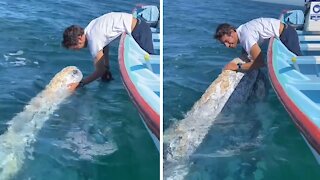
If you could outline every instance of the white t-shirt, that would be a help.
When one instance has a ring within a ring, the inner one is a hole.
[[[250,21],[244,24],[239,26],[236,30],[237,33],[239,38],[240,43],[243,48],[247,53],[249,55],[250,55],[250,51],[252,47],[255,43],[262,44],[262,42],[266,39],[268,39],[274,36],[279,37],[280,24],[280,20],[272,18],[259,18]]]
[[[88,46],[91,54],[93,58],[95,58],[98,52],[101,50],[113,40],[115,39],[124,32],[131,34],[131,30],[132,20],[133,17],[132,14],[116,12],[111,12],[113,13],[108,13],[101,16],[91,21],[87,26],[84,31],[88,42]]]

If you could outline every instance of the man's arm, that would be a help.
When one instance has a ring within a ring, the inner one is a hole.
[[[239,58],[243,61],[246,62],[250,62],[251,60],[251,58],[250,60],[247,53],[244,49],[243,47],[242,49],[242,53]]]
[[[258,44],[257,43],[253,45],[250,52],[252,59],[252,61],[250,62],[245,63],[241,65],[241,69],[239,69],[238,65],[232,62],[226,65],[225,70],[232,70],[236,71],[240,70],[243,71],[247,71],[255,69],[257,69],[264,66],[263,56],[260,48]]]
[[[109,47],[107,44],[103,49],[104,58],[104,62],[103,66],[105,67],[105,72],[102,76],[101,79],[104,81],[108,81],[113,80],[113,79],[112,75],[110,71],[109,58]]]
[[[85,85],[90,83],[102,76],[106,71],[105,62],[105,56],[103,52],[103,50],[102,50],[98,52],[94,62],[95,70],[92,74],[85,78],[80,82],[84,83],[81,85]]]

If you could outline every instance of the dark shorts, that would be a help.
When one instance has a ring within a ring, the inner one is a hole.
[[[301,56],[302,54],[300,48],[298,36],[296,31],[293,27],[289,25],[285,25],[285,26],[280,36],[280,39],[283,44],[292,52],[298,56]]]
[[[150,54],[154,54],[154,51],[152,37],[152,33],[149,26],[145,21],[138,19],[137,23],[131,34],[135,40],[139,45],[140,47]]]

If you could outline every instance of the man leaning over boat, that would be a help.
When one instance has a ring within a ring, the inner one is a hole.
[[[214,38],[218,40],[228,48],[236,48],[239,43],[245,52],[249,56],[250,61],[245,63],[238,63],[238,64],[231,62],[226,65],[224,69],[227,70],[239,71],[243,72],[262,67],[264,64],[263,57],[260,46],[264,40],[268,39],[272,37],[276,37],[280,39],[283,44],[292,52],[298,56],[300,56],[301,52],[297,33],[295,29],[289,25],[283,24],[280,20],[272,18],[257,18],[239,26],[240,27],[236,28],[231,25],[226,23],[220,24],[217,28],[215,33]]]
[[[112,12],[103,15],[93,20],[84,28],[76,25],[72,25],[65,29],[63,35],[63,39],[62,44],[65,48],[75,50],[79,50],[88,46],[94,61],[95,70],[92,74],[81,80],[80,84],[70,84],[69,86],[81,87],[94,81],[101,77],[102,80],[108,81],[112,80],[112,75],[109,69],[109,43],[125,32],[126,33],[131,34],[140,47],[149,53],[153,54],[152,34],[149,25],[145,22],[139,19],[134,18],[132,14],[117,12]]]

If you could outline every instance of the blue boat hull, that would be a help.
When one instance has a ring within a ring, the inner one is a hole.
[[[320,164],[320,161],[320,100],[320,56],[315,56],[320,54],[320,37],[319,32],[303,31],[305,25],[300,23],[304,21],[298,20],[293,21],[298,23],[295,27],[302,30],[297,30],[299,38],[300,46],[303,56],[297,56],[288,50],[278,38],[271,38],[268,50],[268,66],[269,76],[273,87],[279,99],[284,106],[305,139]],[[284,22],[288,23],[286,19],[285,20],[286,14],[279,16],[283,23]],[[292,16],[296,11],[288,11],[286,12]],[[299,18],[302,16],[297,16],[295,17]],[[291,23],[293,22],[291,18]]]
[[[121,37],[119,45],[118,57],[119,61],[120,73],[124,84],[128,93],[138,110],[143,122],[146,127],[156,146],[159,151],[160,145],[160,74],[160,54],[154,54],[150,55],[140,47],[131,35],[124,33]],[[152,32],[153,42],[155,52],[158,53],[160,52],[160,38],[159,31],[155,28],[151,28]]]

